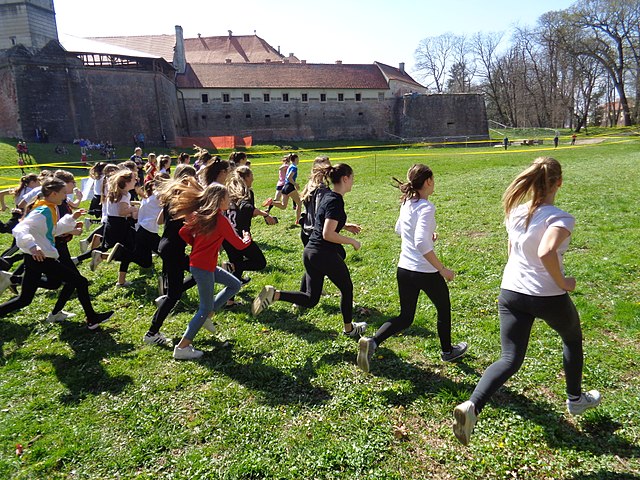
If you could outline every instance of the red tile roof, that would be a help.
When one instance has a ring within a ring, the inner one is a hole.
[[[378,66],[385,76],[391,80],[396,80],[415,85],[421,88],[424,88],[424,86],[415,81],[411,76],[397,68],[378,62],[373,62]]]
[[[326,64],[256,63],[252,64],[242,63],[228,64],[190,64],[184,75],[178,75],[177,84],[179,88],[288,88],[349,89],[388,89],[388,84],[380,69],[375,65],[341,64]]]

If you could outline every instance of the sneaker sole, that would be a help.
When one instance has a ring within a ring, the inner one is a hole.
[[[463,445],[467,446],[469,442],[470,432],[467,427],[467,417],[466,412],[461,409],[456,408],[454,411],[454,417],[456,422],[453,427],[453,432],[456,437]]]
[[[368,373],[370,369],[369,358],[369,353],[370,341],[362,341],[362,337],[359,343],[359,349],[357,357],[357,364],[360,369],[366,373]]]

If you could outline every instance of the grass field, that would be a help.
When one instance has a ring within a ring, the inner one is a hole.
[[[201,331],[194,344],[207,353],[199,362],[175,362],[170,350],[141,344],[154,310],[155,273],[130,267],[130,289],[115,289],[117,265],[105,265],[93,274],[86,263],[79,267],[90,280],[97,308],[117,310],[116,318],[95,333],[85,329],[77,299],[66,307],[79,317],[54,325],[42,321],[55,302],[56,292],[40,292],[31,306],[0,320],[0,478],[92,478],[355,479],[640,479],[640,304],[639,255],[640,141],[632,138],[573,147],[493,149],[432,149],[424,148],[326,151],[334,162],[345,161],[355,169],[355,188],[346,198],[349,220],[363,226],[361,251],[347,249],[358,319],[369,322],[369,333],[399,311],[395,275],[400,243],[393,230],[398,210],[398,192],[391,185],[391,176],[403,178],[411,163],[427,163],[435,171],[438,231],[437,254],[458,275],[450,285],[453,313],[453,340],[470,343],[469,356],[454,365],[440,362],[434,307],[422,296],[414,325],[400,336],[392,337],[376,353],[370,375],[355,367],[356,343],[342,336],[338,292],[332,284],[318,306],[297,316],[286,303],[276,304],[257,318],[250,317],[248,303],[265,283],[289,289],[297,287],[302,272],[301,247],[292,210],[276,212],[281,222],[271,228],[256,219],[253,231],[269,262],[266,271],[251,274],[252,280],[242,291],[243,308],[217,314],[218,336]],[[500,355],[496,301],[507,249],[499,198],[510,180],[538,155],[553,155],[564,165],[564,183],[556,203],[576,216],[577,224],[565,262],[567,273],[578,278],[578,288],[572,296],[581,314],[586,354],[584,384],[603,393],[603,406],[576,419],[566,414],[560,338],[542,323],[535,324],[525,365],[490,402],[481,415],[469,448],[462,447],[451,433],[452,409],[469,395],[485,368]],[[277,155],[253,156],[256,198],[270,196],[276,179]],[[197,306],[197,291],[189,292],[162,330],[177,341]],[[319,152],[303,151],[300,178],[307,178],[310,160]],[[1,155],[13,146],[0,144],[0,164],[13,165],[15,158]],[[23,455],[16,455],[16,444],[22,444]],[[11,237],[4,235],[0,243],[7,246]]]

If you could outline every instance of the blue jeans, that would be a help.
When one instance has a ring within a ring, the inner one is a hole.
[[[202,326],[209,315],[223,307],[230,298],[237,294],[241,287],[241,282],[228,272],[218,267],[213,272],[197,268],[192,266],[190,269],[192,275],[196,282],[199,295],[199,309],[191,320],[183,337],[192,341]],[[216,280],[225,286],[214,298],[214,287]]]

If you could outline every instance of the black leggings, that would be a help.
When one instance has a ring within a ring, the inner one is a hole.
[[[242,250],[239,250],[234,247],[228,242],[224,240],[223,245],[230,262],[234,264],[234,270],[233,275],[240,280],[242,279],[242,274],[246,271],[260,271],[266,268],[267,263],[263,253],[257,244],[253,242],[246,248]]]
[[[142,268],[149,268],[153,265],[152,253],[155,252],[157,253],[160,240],[160,236],[156,233],[147,230],[140,225],[135,233],[135,241],[133,250],[129,249],[125,246],[118,250],[115,260],[120,261],[120,272],[127,272],[130,263],[136,263]]]
[[[163,250],[160,254],[163,261],[163,275],[166,280],[166,286],[165,297],[160,303],[153,317],[148,333],[153,334],[157,334],[171,311],[179,301],[186,290],[196,285],[195,280],[190,275],[185,279],[184,272],[189,270],[189,257],[184,252]]]
[[[488,367],[470,398],[479,413],[491,396],[512,376],[518,371],[524,360],[530,336],[531,329],[535,318],[540,318],[559,334],[563,342],[563,364],[566,380],[566,391],[568,395],[581,395],[581,386],[583,362],[582,334],[578,312],[567,293],[559,296],[537,297],[502,289],[498,300],[499,306],[501,345],[502,351],[501,358]]]
[[[306,292],[280,291],[280,300],[296,304],[303,307],[311,308],[318,304],[322,291],[325,276],[338,287],[341,293],[341,302],[340,307],[344,324],[352,323],[353,297],[353,286],[349,271],[344,261],[343,250],[330,250],[318,251],[313,249],[305,248],[303,254],[303,260],[305,268]]]
[[[72,296],[73,292],[77,291],[79,300],[88,319],[96,314],[92,306],[88,289],[88,281],[75,269],[56,259],[48,258],[41,262],[35,261],[31,254],[24,254],[24,260],[25,270],[20,295],[0,305],[0,317],[27,306],[31,304],[39,285],[52,290],[58,289],[64,282],[64,285],[52,313],[58,313]],[[41,281],[43,273],[46,277],[46,282]]]
[[[451,352],[451,306],[448,285],[439,272],[432,273],[416,272],[397,267],[397,279],[400,302],[400,312],[399,316],[389,320],[380,327],[373,338],[377,346],[391,336],[407,328],[413,323],[420,291],[424,291],[435,306],[437,313],[437,329],[442,352]]]

